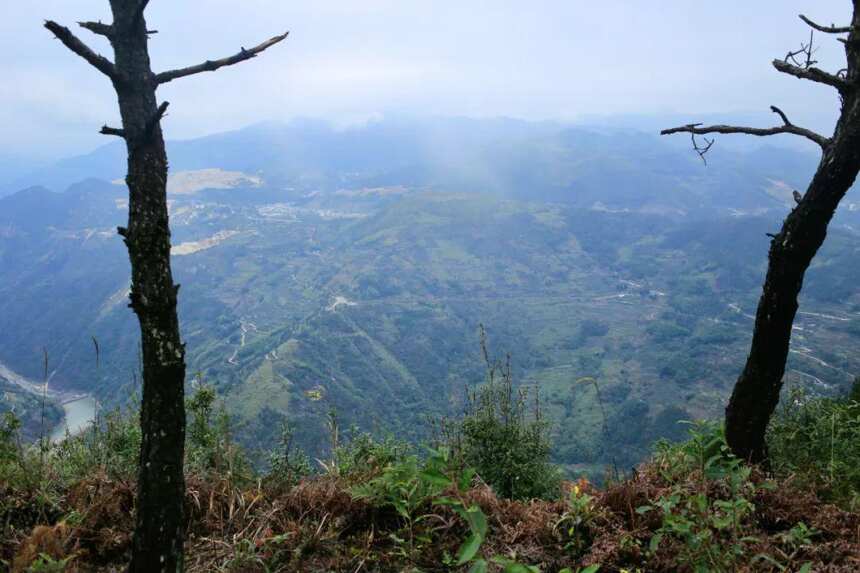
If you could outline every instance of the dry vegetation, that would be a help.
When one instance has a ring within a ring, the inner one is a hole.
[[[566,481],[539,499],[504,499],[443,446],[416,457],[408,445],[357,433],[335,445],[331,456],[316,473],[301,452],[290,449],[290,431],[285,431],[285,449],[273,455],[268,473],[253,473],[230,438],[226,417],[218,415],[213,393],[205,391],[189,399],[190,425],[187,497],[187,570],[192,572],[345,571],[499,571],[512,572],[647,571],[662,572],[737,571],[856,571],[860,566],[860,519],[851,483],[827,504],[815,493],[837,491],[816,486],[813,472],[766,475],[741,463],[730,455],[719,427],[694,425],[687,443],[658,445],[652,458],[628,477],[597,487],[585,481]],[[0,450],[0,560],[12,571],[120,571],[129,558],[135,501],[134,456],[140,440],[132,417],[116,415],[107,418],[100,428],[49,449],[21,448],[7,438]],[[852,416],[857,402],[810,402],[817,419],[830,425],[835,407]],[[796,441],[806,435],[805,454],[816,451],[816,433],[796,422],[796,415],[780,418]],[[471,552],[464,549],[477,531],[478,539]],[[10,436],[8,419],[2,436]]]

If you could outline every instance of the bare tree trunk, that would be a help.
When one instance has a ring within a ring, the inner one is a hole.
[[[136,573],[180,572],[184,569],[183,548],[185,527],[184,510],[185,483],[183,470],[186,420],[184,407],[185,347],[181,340],[177,310],[178,285],[173,282],[170,257],[170,236],[166,187],[168,164],[160,122],[166,111],[168,103],[157,104],[156,93],[158,85],[180,78],[245,61],[284,39],[286,35],[277,36],[250,50],[243,49],[235,56],[156,74],[152,71],[148,53],[148,32],[143,14],[149,0],[110,0],[114,20],[112,24],[81,22],[83,28],[108,38],[114,50],[115,62],[96,54],[68,29],[48,20],[44,25],[70,49],[110,78],[117,94],[122,121],[122,129],[103,126],[101,133],[122,137],[127,143],[129,204],[128,227],[117,229],[124,238],[131,264],[131,306],[140,324],[143,367],[143,391],[140,418],[142,441],[139,464],[136,523],[129,571]]]
[[[756,316],[752,342],[746,365],[737,382],[726,410],[726,439],[735,454],[756,463],[766,460],[765,431],[778,402],[788,355],[793,322],[798,308],[798,298],[806,270],[825,239],[828,225],[841,199],[852,185],[860,168],[860,124],[856,102],[852,102],[853,109],[842,119],[833,145],[824,155],[805,197],[784,221],[782,229],[771,242],[768,269]]]
[[[797,205],[787,217],[779,233],[772,237],[768,269],[757,311],[751,347],[745,367],[737,381],[726,410],[726,439],[734,454],[755,463],[767,462],[765,437],[767,426],[779,400],[796,312],[805,273],[825,239],[828,225],[844,195],[852,186],[860,169],[860,39],[860,0],[853,0],[854,12],[851,25],[845,27],[821,26],[801,15],[802,20],[815,30],[828,34],[850,34],[839,40],[846,45],[847,67],[833,75],[814,67],[812,41],[799,52],[790,53],[785,59],[774,61],[774,67],[780,72],[837,88],[842,100],[842,109],[832,139],[793,125],[782,111],[775,107],[770,108],[782,118],[784,125],[769,129],[722,126],[701,127],[696,124],[665,130],[663,134],[685,132],[692,134],[695,150],[704,156],[713,141],[703,148],[696,143],[695,136],[711,133],[743,133],[760,136],[788,133],[803,136],[819,144],[823,150],[822,158],[805,195],[796,195]],[[796,59],[802,54],[806,62]]]
[[[159,120],[162,114],[156,101],[156,88],[147,50],[148,36],[143,15],[136,12],[134,3],[111,0],[115,27],[124,31],[111,37],[117,69],[122,70],[122,80],[115,83],[128,152],[129,217],[127,229],[119,230],[125,238],[131,264],[131,307],[138,317],[141,331],[143,386],[141,413],[142,442],[140,456],[136,522],[130,572],[179,571],[183,570],[184,508],[185,483],[183,470],[185,435],[184,387],[186,369],[177,313],[177,286],[173,282],[170,260],[170,238],[166,186],[168,168],[165,147]]]

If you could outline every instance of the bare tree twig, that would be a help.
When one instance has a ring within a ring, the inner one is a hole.
[[[699,124],[690,124],[674,128],[662,130],[660,135],[668,135],[678,133],[690,133],[694,135],[703,135],[716,133],[727,134],[745,134],[759,136],[768,136],[780,134],[790,134],[802,136],[816,143],[825,150],[832,144],[830,139],[811,130],[796,126],[789,121],[785,113],[775,106],[771,106],[771,110],[779,115],[783,121],[784,125],[771,128],[759,128],[723,125],[716,125],[703,127]],[[697,152],[701,150],[694,141],[694,148]]]
[[[808,44],[801,43],[800,49],[795,51],[789,51],[784,59],[785,63],[791,63],[803,69],[808,69],[818,62],[812,59],[814,54],[817,50],[814,46],[814,30],[810,30],[810,36]],[[799,61],[796,57],[802,54],[805,56],[805,61]]]
[[[850,33],[854,29],[850,26],[838,27],[834,25],[828,26],[823,26],[816,23],[804,15],[800,13],[799,18],[813,29],[824,33],[835,34]]]
[[[78,22],[79,26],[95,34],[104,36],[110,39],[114,34],[114,27],[111,25],[100,22]]]
[[[146,138],[150,137],[154,130],[166,113],[169,106],[170,105],[168,101],[164,101],[158,106],[156,113],[147,123],[144,134]]]
[[[693,148],[707,167],[707,160],[706,155],[716,141],[713,139],[703,138],[706,144],[703,148],[697,143],[695,131],[690,131]],[[694,129],[701,124],[690,124],[689,127]]]
[[[208,60],[201,64],[184,68],[172,70],[160,73],[155,76],[156,83],[161,84],[169,82],[175,79],[204,72],[214,71],[222,67],[236,64],[252,58],[272,46],[282,41],[288,36],[289,31],[281,35],[276,36],[252,48],[247,50],[243,47],[237,54],[218,60]]]
[[[778,114],[783,121],[785,126],[791,126],[792,124],[789,120],[784,112],[779,108],[775,106],[771,106],[770,108],[772,112]]]
[[[794,65],[783,60],[775,60],[771,63],[778,71],[795,77],[799,79],[804,79],[834,87],[842,93],[847,92],[850,88],[850,84],[839,76],[828,73],[818,68],[812,67],[805,67]]]
[[[117,79],[117,72],[114,64],[106,58],[95,52],[79,39],[66,27],[60,25],[53,21],[48,20],[44,23],[44,27],[53,33],[65,46],[78,55],[104,74],[113,79]]]
[[[125,138],[126,134],[124,130],[122,129],[110,127],[106,125],[103,125],[99,133],[106,135],[110,135]]]

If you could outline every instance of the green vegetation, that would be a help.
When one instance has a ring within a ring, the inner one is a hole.
[[[473,468],[500,497],[522,500],[537,498],[552,498],[558,495],[561,478],[559,470],[550,463],[551,444],[549,434],[549,423],[542,417],[539,397],[535,390],[533,398],[526,387],[515,388],[510,356],[503,362],[490,359],[485,332],[481,329],[481,347],[483,360],[487,370],[486,383],[468,392],[463,418],[454,420],[446,419],[439,424],[441,438],[447,447],[451,448],[460,468]]]
[[[432,437],[427,418],[460,416],[467,394],[486,380],[474,340],[479,323],[485,324],[497,348],[511,351],[514,381],[539,397],[551,440],[550,459],[570,475],[602,476],[607,465],[625,471],[647,457],[656,438],[682,436],[677,420],[717,416],[745,354],[766,249],[763,232],[774,224],[770,216],[683,218],[638,211],[611,212],[582,205],[512,200],[487,193],[431,192],[408,186],[375,192],[338,188],[316,192],[316,183],[297,183],[286,199],[282,187],[209,191],[175,198],[174,241],[201,241],[221,231],[238,232],[212,248],[175,258],[177,280],[184,285],[180,311],[188,345],[190,371],[199,372],[224,401],[237,441],[259,467],[280,442],[283,424],[290,422],[292,444],[313,459],[331,457],[327,413],[335,407],[345,428],[395,436],[416,443]],[[128,262],[121,243],[97,233],[88,240],[57,239],[45,226],[76,236],[83,229],[113,229],[123,189],[91,180],[73,189],[50,220],[29,220],[33,234],[0,239],[4,272],[0,278],[0,360],[18,373],[41,380],[40,359],[34,350],[49,342],[50,353],[65,358],[57,382],[92,394],[107,410],[123,403],[136,390],[134,321],[123,304]],[[789,358],[788,382],[835,396],[860,368],[855,348],[860,320],[852,308],[857,294],[831,300],[826,274],[845,286],[851,284],[855,240],[849,231],[835,227],[804,290],[803,310],[824,316],[798,314],[797,347]],[[29,439],[39,436],[40,400],[0,381],[1,408],[13,403]],[[0,217],[17,229],[15,201],[6,199]],[[44,306],[55,288],[66,293],[68,304]],[[95,369],[90,334],[102,342],[101,364]],[[53,405],[45,425],[53,428],[61,412]],[[699,192],[692,182],[681,200]],[[590,376],[599,386],[576,382]],[[295,216],[272,217],[280,209]],[[582,141],[564,143],[581,149]]]
[[[802,391],[791,392],[782,402],[769,428],[768,443],[774,470],[785,475],[794,475],[801,484],[816,490],[823,499],[856,509],[860,507],[860,449],[860,380],[857,380],[848,396],[840,398],[830,398],[812,397]]]
[[[245,459],[213,388],[201,383],[188,399],[189,422],[188,445],[189,571],[259,572],[296,571],[437,571],[532,573],[617,571],[766,572],[854,571],[853,557],[860,549],[856,537],[858,456],[851,455],[856,447],[856,395],[840,399],[794,399],[776,419],[769,435],[774,474],[767,475],[731,457],[718,424],[697,423],[682,442],[659,442],[649,459],[629,477],[612,480],[600,489],[585,480],[560,484],[547,461],[547,448],[527,449],[546,440],[545,428],[510,383],[510,367],[487,360],[501,370],[475,393],[477,407],[457,422],[458,432],[475,423],[487,440],[475,440],[471,456],[465,455],[463,434],[451,433],[438,447],[420,449],[390,437],[377,438],[354,427],[342,433],[335,412],[328,413],[329,457],[313,463],[293,442],[290,426],[283,427],[282,442],[270,455],[270,468],[258,473]],[[140,439],[135,409],[107,413],[97,426],[46,449],[20,440],[20,423],[8,413],[0,426],[0,561],[13,571],[109,571],[126,561],[131,539],[135,476]],[[537,499],[510,485],[509,459],[553,478],[554,487],[541,489],[542,478],[527,486],[546,499]],[[501,431],[499,414],[509,408],[518,430]],[[468,458],[481,462],[481,468],[463,464]]]

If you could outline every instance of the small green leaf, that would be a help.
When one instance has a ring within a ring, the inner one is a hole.
[[[447,487],[451,485],[452,481],[438,470],[434,469],[430,469],[422,472],[420,474],[421,479],[426,482],[435,485],[442,487]]]
[[[651,539],[649,545],[649,550],[652,552],[656,552],[663,537],[663,534],[657,532]]]
[[[476,473],[474,469],[470,468],[466,468],[460,478],[458,485],[460,490],[467,490],[471,485],[473,479]]]
[[[812,570],[812,562],[808,562],[803,564],[803,565],[798,572],[799,573],[810,573]]]
[[[473,564],[469,570],[469,573],[486,573],[488,569],[488,565],[486,561],[482,559],[477,559]]]
[[[460,547],[457,554],[457,561],[456,565],[459,566],[469,562],[475,557],[483,541],[482,537],[472,533]]]
[[[482,538],[485,538],[487,533],[487,519],[480,507],[473,505],[466,510],[466,518],[469,524],[471,530]]]

